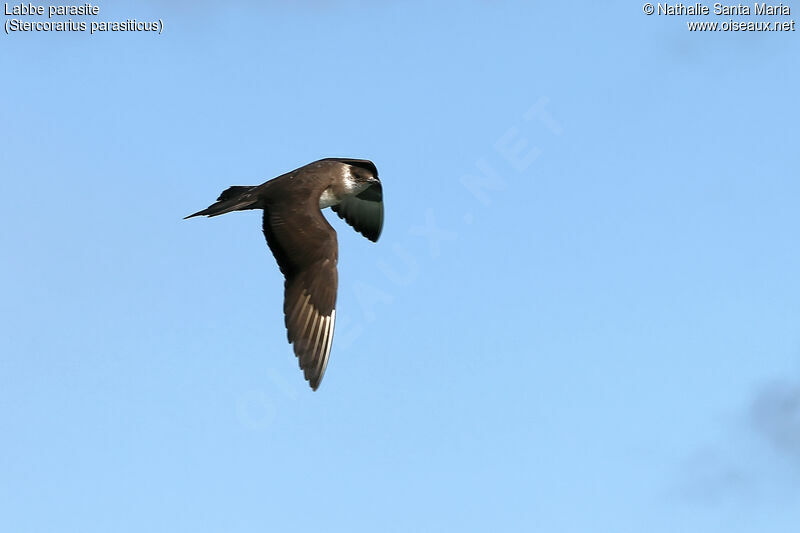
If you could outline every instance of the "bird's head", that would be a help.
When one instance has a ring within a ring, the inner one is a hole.
[[[371,161],[360,159],[330,158],[335,161],[341,164],[341,168],[346,194],[358,194],[373,185],[380,185],[377,168]]]
[[[343,161],[348,166],[351,177],[356,183],[365,184],[379,183],[378,172],[376,166],[370,160],[363,160],[352,159]]]

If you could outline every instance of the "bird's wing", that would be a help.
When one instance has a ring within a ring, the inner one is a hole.
[[[305,377],[312,389],[316,390],[325,372],[331,348],[335,322],[335,309],[338,280],[337,267],[338,247],[335,232],[325,219],[316,205],[310,210],[297,205],[279,204],[264,208],[263,230],[268,244],[286,280],[285,285],[284,313],[289,342],[293,344],[293,348]]]
[[[384,210],[382,198],[382,187],[380,183],[375,183],[357,195],[347,197],[332,208],[338,215],[360,233],[373,242],[377,241],[382,231]]]

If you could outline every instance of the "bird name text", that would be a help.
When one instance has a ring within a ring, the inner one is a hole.
[[[35,5],[31,3],[8,4],[4,3],[4,15],[29,16],[42,16],[46,14],[50,18],[57,16],[97,16],[100,12],[100,7],[91,3],[87,3],[80,5]]]

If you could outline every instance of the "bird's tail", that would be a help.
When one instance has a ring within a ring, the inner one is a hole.
[[[252,191],[257,187],[253,186],[232,186],[222,192],[215,203],[205,209],[185,217],[184,219],[200,216],[207,216],[212,217],[234,211],[252,209],[258,208],[258,196]]]

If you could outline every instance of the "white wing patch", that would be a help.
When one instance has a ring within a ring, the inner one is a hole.
[[[324,375],[330,355],[334,331],[336,310],[333,309],[330,316],[326,318],[325,332],[321,346],[321,356],[318,362],[318,372],[317,372],[320,382]]]
[[[296,355],[307,379],[315,391],[321,381],[326,369],[331,350],[335,323],[335,309],[332,308],[330,316],[322,316],[310,301],[310,295],[306,291],[291,311],[291,322],[300,326],[293,337],[289,339],[294,345]]]

